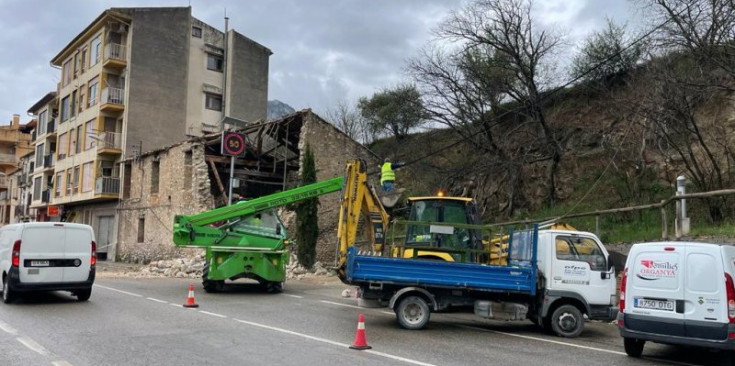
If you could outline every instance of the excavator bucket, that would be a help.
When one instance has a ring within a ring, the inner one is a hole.
[[[386,193],[381,190],[379,194],[380,201],[385,208],[392,208],[399,200],[405,190],[404,188],[399,188],[390,193]]]

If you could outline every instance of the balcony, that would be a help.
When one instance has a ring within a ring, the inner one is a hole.
[[[43,159],[43,166],[44,170],[49,168],[53,168],[54,166],[54,158],[53,160],[54,154],[48,154],[50,155],[45,155]]]
[[[100,110],[105,111],[120,111],[124,110],[124,89],[118,88],[107,87],[102,90]]]
[[[127,64],[127,48],[122,45],[114,43],[109,43],[105,45],[104,52],[103,63],[103,67],[124,68]]]
[[[46,190],[41,192],[41,202],[45,203],[49,203],[50,199],[50,190]]]
[[[97,149],[97,153],[101,155],[107,154],[116,155],[122,153],[122,134],[113,132],[101,132],[93,139],[97,140],[98,145]]]
[[[96,181],[95,190],[95,194],[99,196],[112,196],[116,197],[119,195],[120,187],[120,179],[117,177],[99,177]]]
[[[11,165],[16,166],[18,162],[18,161],[17,157],[13,154],[1,154],[0,152],[0,165]]]
[[[47,122],[47,126],[46,133],[48,135],[56,135],[56,124],[54,119],[51,119],[51,120]]]

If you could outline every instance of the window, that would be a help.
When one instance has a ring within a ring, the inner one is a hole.
[[[96,137],[94,131],[94,127],[93,122],[96,120],[91,120],[85,123],[85,145],[84,143],[85,148],[84,149],[85,151],[95,146],[95,142],[94,138]]]
[[[124,176],[123,197],[125,199],[130,198],[131,183],[132,165],[131,163],[126,163],[124,166]]]
[[[160,162],[158,161],[153,161],[152,163],[151,176],[151,193],[158,193],[159,191],[159,180]]]
[[[60,197],[61,195],[63,183],[63,172],[59,172],[56,174],[55,191],[55,197]]]
[[[202,36],[202,28],[195,26],[193,26],[192,29],[192,37],[201,38]]]
[[[88,106],[86,107],[91,107],[97,104],[98,88],[98,80],[96,77],[88,83]]]
[[[76,131],[75,152],[75,153],[79,154],[82,150],[83,142],[83,138],[82,134],[83,130],[83,126],[77,126]]]
[[[591,238],[575,236],[557,236],[555,240],[556,254],[557,259],[564,260],[585,262],[590,265],[590,269],[599,271],[606,270],[606,261],[604,255],[595,241]]]
[[[77,53],[75,53],[73,61],[73,67],[74,71],[73,75],[73,79],[76,79],[79,73],[80,59],[79,61],[80,55],[77,51]]]
[[[61,160],[65,158],[68,151],[68,141],[69,135],[68,133],[64,133],[59,136],[59,145],[58,149],[57,160]]]
[[[79,100],[77,104],[78,104],[78,113],[80,113],[84,110],[85,100],[84,102],[85,91],[86,87],[83,85],[79,87]]]
[[[40,144],[36,146],[35,159],[35,166],[39,168],[43,166],[44,152],[44,144]]]
[[[70,83],[72,79],[71,59],[70,59],[63,64],[62,71],[62,87],[64,87]]]
[[[41,199],[41,195],[42,187],[41,188],[42,181],[42,177],[39,176],[34,179],[33,196],[32,200],[39,200]]]
[[[67,96],[62,99],[61,106],[61,117],[62,123],[68,120],[70,116],[69,106],[70,108],[69,100],[69,96]]]
[[[96,65],[100,60],[101,52],[101,42],[99,34],[96,38],[91,41],[90,66]]]
[[[38,121],[38,129],[37,127],[38,132],[38,136],[42,135],[46,133],[47,121],[47,111],[44,110],[44,111],[39,114]]]
[[[74,166],[73,177],[73,187],[74,193],[78,193],[80,174],[80,168],[81,167],[77,166],[75,168]]]
[[[192,152],[190,149],[189,151],[185,151],[184,156],[184,188],[189,190],[192,186]]]
[[[87,48],[86,46],[82,49],[81,53],[80,68],[80,73],[84,73],[85,67],[86,67],[87,55]]]
[[[75,152],[75,148],[77,141],[76,139],[77,135],[75,129],[71,129],[68,134],[69,134],[69,139],[68,152],[68,156],[73,156]]]
[[[93,189],[92,168],[92,161],[87,163],[83,164],[82,173],[82,192],[88,192]]]
[[[210,70],[220,72],[224,71],[223,70],[223,60],[222,56],[212,54],[208,53],[207,56],[207,69]]]
[[[217,94],[205,93],[205,108],[208,109],[218,111],[222,111],[222,96]]]
[[[66,196],[71,195],[72,191],[73,177],[73,173],[72,169],[68,169],[66,172]]]
[[[71,95],[70,108],[70,116],[75,118],[76,114],[77,92],[76,90],[75,90],[74,90]]]
[[[145,238],[145,219],[144,217],[140,217],[138,223],[138,232],[137,239],[138,243],[143,243]]]

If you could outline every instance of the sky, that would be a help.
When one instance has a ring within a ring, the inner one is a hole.
[[[225,10],[231,28],[271,49],[268,100],[278,99],[297,109],[310,108],[322,115],[340,101],[352,104],[359,98],[406,81],[405,61],[433,38],[432,30],[453,10],[458,10],[466,0],[178,0],[143,1],[139,0],[75,0],[53,1],[31,0],[0,0],[0,86],[0,124],[7,124],[15,113],[20,114],[23,122],[30,120],[26,111],[48,92],[54,90],[61,72],[50,66],[50,61],[67,43],[87,26],[104,10],[112,7],[167,6],[191,6],[194,17],[223,30]],[[560,55],[563,60],[569,60],[576,46],[589,34],[604,27],[606,17],[635,26],[636,8],[626,0],[536,0],[534,11],[536,19],[543,25],[565,33],[566,47]]]

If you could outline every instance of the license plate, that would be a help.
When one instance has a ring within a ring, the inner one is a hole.
[[[48,267],[49,265],[49,261],[47,260],[43,260],[45,261],[31,261],[30,264],[31,267]]]
[[[674,301],[649,299],[636,298],[634,301],[634,307],[638,308],[659,310],[670,311],[674,311],[675,307]]]

